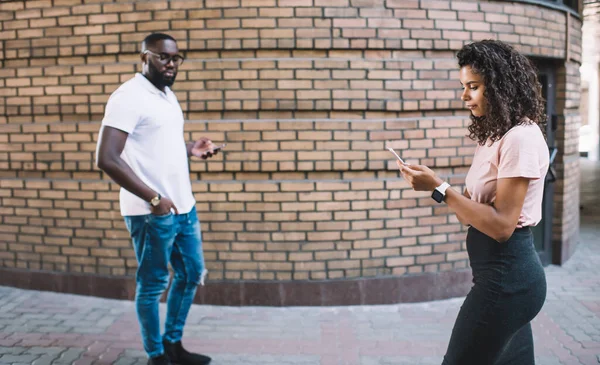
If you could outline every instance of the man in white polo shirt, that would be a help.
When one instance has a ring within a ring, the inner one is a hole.
[[[120,209],[132,238],[138,265],[136,276],[136,309],[141,330],[144,347],[149,357],[148,364],[156,365],[181,364],[207,365],[212,359],[203,355],[190,353],[183,348],[181,342],[184,325],[198,285],[203,282],[205,272],[200,226],[197,216],[189,175],[188,157],[194,156],[206,159],[217,153],[218,149],[207,137],[187,144],[184,140],[184,115],[176,97],[170,89],[175,80],[178,68],[184,59],[179,53],[176,42],[170,35],[155,33],[146,37],[142,44],[143,71],[119,87],[108,100],[97,146],[97,165],[120,185]],[[165,323],[165,334],[161,336],[159,320],[159,299],[168,285],[169,274],[168,263],[173,267],[174,276],[167,300],[167,315]]]

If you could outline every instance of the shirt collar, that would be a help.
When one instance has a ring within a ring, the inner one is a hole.
[[[135,77],[139,84],[147,90],[155,94],[160,95],[168,95],[170,90],[168,86],[165,86],[165,91],[164,93],[160,90],[153,84],[143,75],[141,73],[137,73],[136,72]]]

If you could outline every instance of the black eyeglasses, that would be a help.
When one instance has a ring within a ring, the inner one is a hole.
[[[179,66],[184,62],[184,57],[181,55],[177,54],[172,56],[168,54],[164,53],[156,53],[149,50],[145,50],[143,54],[149,53],[156,57],[158,57],[157,58],[161,64],[166,65],[172,61],[173,61],[174,65]]]

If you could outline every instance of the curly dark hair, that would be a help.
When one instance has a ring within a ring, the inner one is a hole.
[[[459,67],[470,66],[472,71],[482,76],[485,87],[484,96],[487,102],[485,115],[478,117],[471,115],[472,122],[469,126],[469,138],[477,141],[480,145],[484,145],[488,139],[492,143],[500,139],[514,126],[529,123],[526,118],[539,125],[544,133],[546,120],[544,100],[542,96],[542,89],[537,77],[536,69],[529,59],[504,42],[493,40],[485,40],[465,45],[457,54]]]

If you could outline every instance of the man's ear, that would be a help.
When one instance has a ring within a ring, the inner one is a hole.
[[[141,54],[140,52],[140,60],[141,58],[142,63],[146,63],[147,53],[142,52]]]

